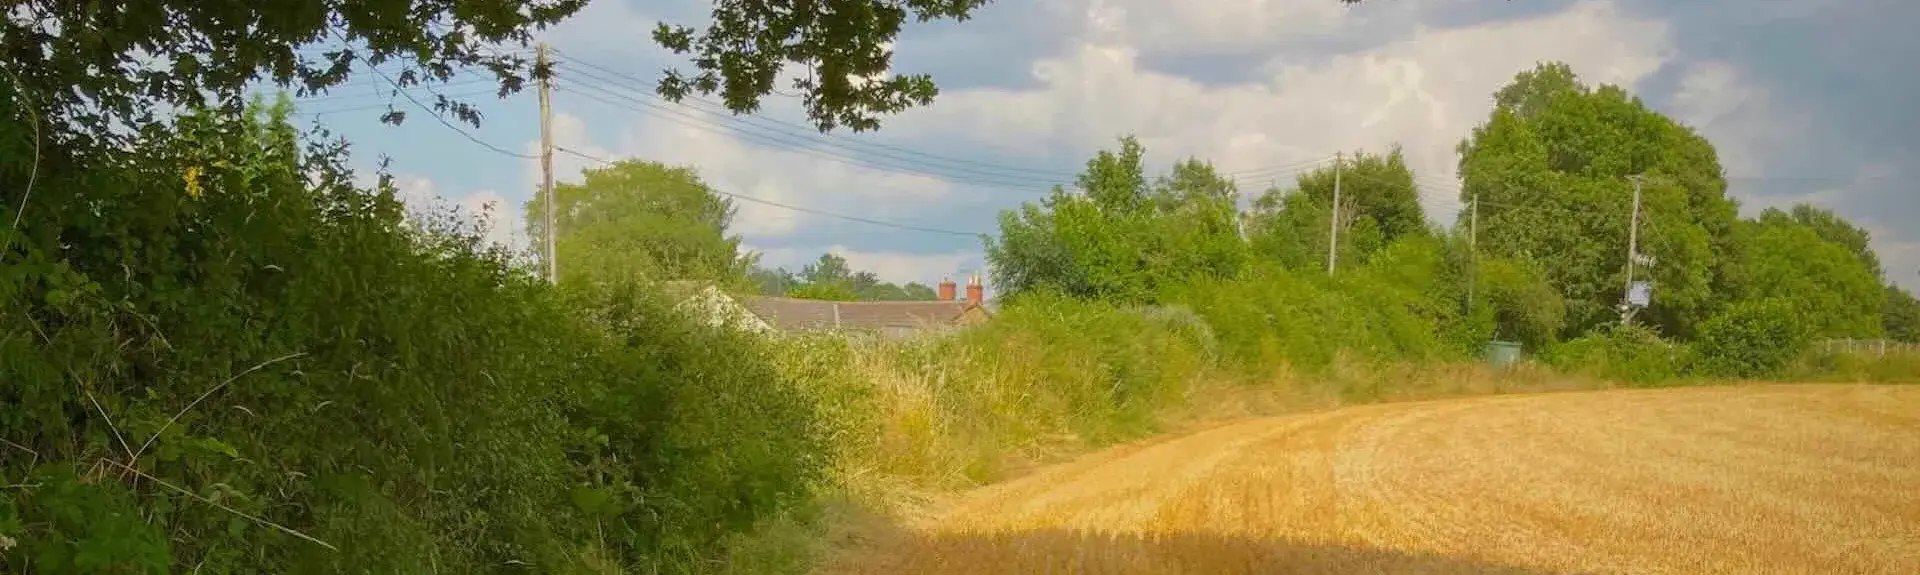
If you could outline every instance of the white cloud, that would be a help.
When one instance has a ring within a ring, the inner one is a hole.
[[[394,182],[396,193],[414,217],[422,217],[450,208],[469,225],[477,226],[487,242],[516,250],[524,249],[528,244],[523,223],[523,210],[518,202],[510,201],[496,191],[482,190],[465,194],[452,201],[438,193],[432,180],[423,177],[396,176]],[[373,177],[363,172],[359,177],[365,182]]]
[[[1719,61],[1707,61],[1692,64],[1684,75],[1673,102],[1673,114],[1677,119],[1698,129],[1714,143],[1723,167],[1731,174],[1760,174],[1771,158],[1793,143],[1792,135],[1804,128],[1794,117],[1783,113],[1772,103],[1766,90],[1753,82],[1732,65]]]
[[[1873,235],[1872,245],[1881,260],[1883,270],[1887,280],[1898,284],[1913,293],[1920,293],[1920,241],[1898,241],[1890,239],[1892,235],[1884,233],[1888,230],[1878,230],[1870,229],[1869,233]]]
[[[1332,0],[1257,0],[1180,3],[1161,0],[1092,0],[1080,11],[1086,24],[1088,37],[1097,41],[1126,44],[1144,51],[1164,53],[1212,53],[1245,52],[1283,40],[1307,37],[1329,37],[1348,30],[1353,21],[1346,16],[1347,8]]]
[[[1552,15],[1459,29],[1417,31],[1404,41],[1308,63],[1274,58],[1256,82],[1219,87],[1140,67],[1140,49],[1092,35],[1067,54],[1034,63],[1031,74],[1041,85],[1029,91],[981,90],[944,94],[935,106],[906,113],[888,126],[897,135],[991,140],[1024,148],[1024,152],[1039,157],[1060,149],[1087,150],[1110,145],[1120,133],[1136,133],[1156,158],[1195,156],[1209,159],[1229,173],[1287,164],[1356,148],[1380,150],[1396,142],[1404,145],[1409,161],[1426,180],[1453,181],[1456,143],[1489,113],[1492,93],[1521,71],[1543,60],[1567,61],[1587,82],[1620,84],[1629,88],[1660,68],[1671,56],[1671,37],[1666,23],[1626,17],[1609,1],[1586,1]],[[1453,189],[1428,190],[1430,209],[1451,208]],[[1155,28],[1129,16],[1124,26]]]
[[[600,159],[640,158],[669,164],[696,166],[704,181],[721,191],[770,202],[869,218],[892,219],[916,216],[930,204],[949,197],[956,184],[938,178],[856,165],[845,159],[858,151],[801,146],[761,145],[742,140],[741,132],[763,141],[807,143],[792,132],[797,128],[763,121],[756,123],[690,106],[675,107],[681,115],[644,115],[620,133],[620,144],[606,147],[590,141],[585,120],[571,113],[554,114],[554,145]],[[826,225],[833,220],[761,202],[739,201],[733,231],[758,240],[784,237],[810,225]],[[599,162],[562,152],[555,154],[554,167],[558,181],[578,181],[582,168],[601,166]],[[528,187],[538,189],[538,160],[526,160]],[[538,141],[529,141],[523,148],[530,156],[539,153]]]

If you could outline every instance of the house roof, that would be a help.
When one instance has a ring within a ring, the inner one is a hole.
[[[789,331],[842,328],[862,329],[903,328],[919,328],[956,324],[973,304],[962,301],[839,302],[764,296],[748,296],[739,300],[752,312],[778,329]]]

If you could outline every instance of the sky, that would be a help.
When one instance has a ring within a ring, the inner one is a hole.
[[[1340,151],[1404,148],[1430,219],[1450,223],[1459,207],[1455,145],[1488,116],[1493,91],[1538,61],[1566,61],[1585,81],[1626,87],[1654,108],[1697,129],[1714,143],[1744,216],[1804,201],[1831,209],[1869,230],[1891,280],[1920,292],[1920,196],[1909,182],[1920,181],[1920,77],[1910,73],[1920,40],[1903,25],[1920,20],[1920,3],[1898,0],[1371,0],[1351,7],[1332,0],[1052,0],[990,3],[967,22],[909,25],[895,43],[895,72],[932,74],[942,91],[933,104],[886,118],[879,133],[820,133],[807,127],[795,97],[771,94],[757,116],[732,116],[696,99],[673,105],[651,96],[651,81],[681,62],[655,45],[648,35],[658,22],[702,25],[712,4],[698,0],[594,0],[581,14],[541,35],[560,60],[553,98],[554,138],[556,179],[574,182],[600,159],[638,158],[694,167],[718,190],[784,206],[742,200],[732,230],[769,265],[796,269],[829,250],[889,281],[927,283],[985,272],[979,233],[993,233],[998,212],[1042,197],[1051,185],[1069,182],[1088,157],[1130,133],[1143,141],[1152,173],[1188,156],[1209,160],[1249,197]],[[363,74],[328,95],[298,101],[302,115],[352,142],[355,166],[370,176],[383,158],[409,202],[486,208],[493,240],[524,247],[520,209],[540,180],[538,105],[532,90],[497,100],[483,83],[437,87],[439,94],[466,96],[487,115],[481,127],[450,128],[419,111],[397,128],[377,122],[390,97],[380,77]]]

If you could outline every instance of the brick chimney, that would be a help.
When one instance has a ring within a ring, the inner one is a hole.
[[[966,298],[968,302],[977,305],[984,304],[984,287],[978,275],[974,275],[969,277],[969,282],[966,288]]]
[[[943,278],[938,287],[938,301],[953,301],[956,296],[956,284],[949,278]]]

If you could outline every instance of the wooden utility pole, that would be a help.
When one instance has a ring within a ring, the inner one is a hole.
[[[1634,285],[1634,271],[1635,261],[1638,257],[1637,246],[1637,227],[1641,204],[1642,190],[1642,176],[1635,175],[1629,177],[1633,184],[1633,199],[1630,219],[1626,269],[1626,290],[1623,294],[1622,311],[1622,323],[1625,324],[1631,321],[1634,310],[1631,299]]]
[[[1335,184],[1331,211],[1329,248],[1327,269],[1330,276],[1335,272],[1337,261],[1338,233],[1340,213],[1341,189],[1342,154],[1337,152],[1335,160]]]
[[[538,78],[538,95],[540,114],[542,180],[544,245],[544,260],[549,284],[557,284],[558,277],[556,252],[556,210],[555,191],[552,166],[553,148],[551,129],[551,107],[550,84],[547,73]],[[537,48],[537,69],[544,71],[549,69],[549,46],[543,41]]]
[[[1469,273],[1467,280],[1467,307],[1468,315],[1471,316],[1474,304],[1474,295],[1477,278],[1477,224],[1478,204],[1477,193],[1470,198]]]

